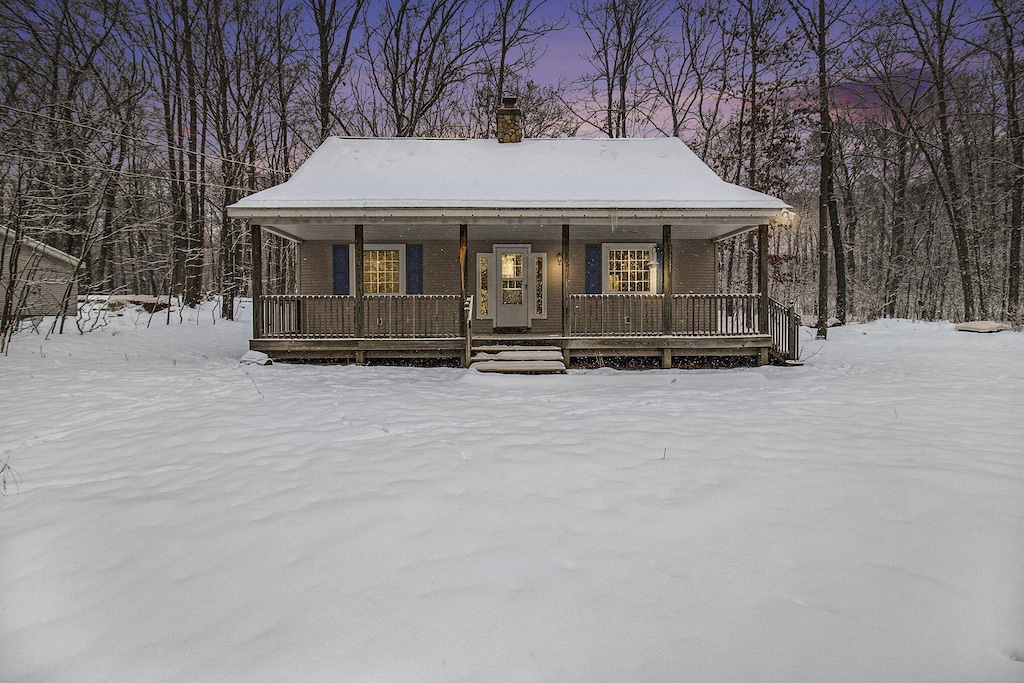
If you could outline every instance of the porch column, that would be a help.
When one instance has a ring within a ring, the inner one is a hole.
[[[261,338],[263,332],[263,305],[262,301],[263,293],[262,268],[262,233],[261,226],[257,224],[250,224],[249,231],[251,254],[251,288],[253,339]]]
[[[671,225],[663,225],[662,245],[663,259],[662,277],[663,299],[663,334],[670,335],[672,328],[672,299],[673,289],[672,244]]]
[[[469,264],[468,259],[468,225],[464,224],[459,224],[459,258],[460,268],[461,294],[464,301],[468,295],[469,270],[468,269]]]
[[[561,288],[562,310],[562,336],[566,338],[569,337],[570,331],[569,319],[570,315],[569,304],[569,262],[570,228],[569,224],[562,224],[562,231],[561,264]]]
[[[468,296],[468,283],[469,279],[468,268],[468,224],[459,224],[459,257],[461,288],[461,299],[464,306]],[[466,337],[468,333],[466,315],[460,315],[460,329],[462,337]],[[471,315],[475,312],[470,311]]]
[[[363,336],[363,306],[364,284],[364,269],[363,265],[364,253],[364,244],[363,225],[357,223],[354,227],[354,238],[353,261],[355,290],[354,313],[354,336],[358,338]],[[357,354],[357,362],[361,362],[361,354]]]
[[[768,334],[768,225],[764,224],[758,226],[757,242],[758,246],[758,281],[759,303],[759,333]]]
[[[759,325],[759,334],[769,334],[768,314],[768,225],[763,224],[758,226],[757,241],[758,245],[758,257]],[[769,353],[767,348],[760,350],[759,365],[767,365],[769,361]]]

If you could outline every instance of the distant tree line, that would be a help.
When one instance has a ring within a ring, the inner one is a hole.
[[[772,228],[772,293],[826,322],[880,317],[1021,319],[1021,228],[1024,181],[1023,83],[1024,1],[899,0],[876,4],[845,0],[574,0],[567,10],[536,0],[0,0],[0,221],[10,232],[35,238],[83,259],[82,293],[125,292],[181,296],[188,305],[219,294],[230,317],[233,298],[246,292],[250,276],[245,226],[226,217],[225,207],[247,194],[283,181],[328,135],[492,137],[494,108],[502,93],[518,94],[528,136],[677,136],[727,180],[786,198],[796,209],[793,221]],[[571,29],[582,35],[586,70],[546,84],[533,77],[542,54]],[[741,292],[755,283],[752,241],[741,236],[720,248],[722,289]],[[294,280],[294,253],[287,244],[269,237],[264,268],[269,291],[288,290]]]

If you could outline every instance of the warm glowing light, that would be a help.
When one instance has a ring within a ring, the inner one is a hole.
[[[502,277],[508,279],[517,279],[522,277],[522,255],[518,254],[502,254],[501,265]]]
[[[797,214],[793,211],[789,209],[783,209],[777,218],[773,221],[776,225],[785,226],[792,226],[797,224],[798,220]]]

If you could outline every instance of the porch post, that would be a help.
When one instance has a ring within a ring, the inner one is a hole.
[[[460,280],[462,280],[462,305],[466,306],[466,299],[469,294],[469,226],[464,223],[459,223],[459,268]],[[459,327],[463,337],[468,337],[469,331],[466,319],[466,315],[461,315],[459,321]],[[472,315],[474,311],[470,311],[466,314]]]
[[[757,242],[758,246],[758,281],[759,303],[759,333],[768,334],[768,225],[763,224],[758,226]]]
[[[759,302],[759,334],[769,334],[768,314],[768,225],[763,224],[758,226],[757,241],[758,245],[758,280]],[[765,366],[769,361],[767,348],[761,350],[758,363]]]
[[[262,267],[262,233],[261,226],[257,224],[250,224],[249,231],[251,254],[251,287],[252,311],[253,339],[261,338],[263,332],[263,304],[262,300],[263,294]]]
[[[566,339],[570,334],[570,329],[569,320],[570,316],[569,303],[569,262],[570,228],[569,224],[562,224],[562,231],[561,264],[561,288],[562,310],[562,336]]]
[[[663,259],[662,277],[663,299],[663,334],[669,335],[672,330],[672,299],[673,289],[672,244],[671,225],[663,225],[662,243]]]
[[[364,244],[363,225],[357,223],[354,227],[354,238],[353,261],[355,290],[353,334],[358,338],[363,336],[363,306],[364,284],[364,269],[363,265],[364,253]],[[361,362],[361,353],[357,353],[357,362]]]

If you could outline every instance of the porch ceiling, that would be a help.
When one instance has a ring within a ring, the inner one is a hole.
[[[751,210],[651,211],[635,212],[613,210],[609,211],[562,212],[550,211],[528,213],[512,211],[497,211],[488,213],[448,211],[434,215],[411,212],[368,212],[342,216],[336,213],[304,212],[300,216],[279,211],[267,211],[261,215],[251,215],[250,220],[277,235],[294,241],[351,240],[354,236],[353,225],[364,225],[365,239],[375,241],[403,241],[407,240],[458,239],[458,225],[468,225],[470,239],[497,240],[551,239],[560,236],[562,224],[569,224],[573,236],[595,239],[661,239],[661,225],[672,225],[674,238],[717,240],[754,229],[779,217],[780,211]]]

